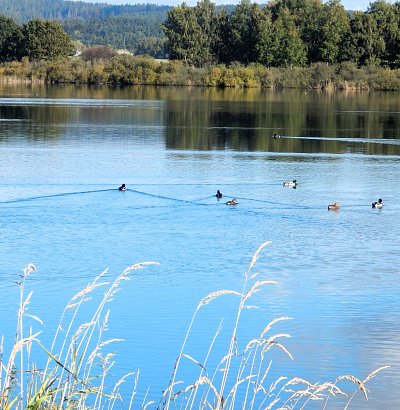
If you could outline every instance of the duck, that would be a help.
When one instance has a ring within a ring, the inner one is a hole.
[[[237,202],[236,198],[233,198],[233,199],[226,202],[226,205],[234,205],[238,204],[238,200]]]
[[[125,184],[123,184],[117,189],[120,191],[126,191],[127,189]]]
[[[372,203],[372,208],[375,208],[380,209],[384,206],[383,205],[381,197],[378,201]]]
[[[328,210],[337,210],[341,207],[340,206],[338,202],[334,202],[333,204],[328,205]]]
[[[218,197],[218,199],[223,197],[223,194],[219,191],[221,190],[217,190],[217,193],[215,195],[217,199]]]
[[[295,180],[291,181],[287,181],[283,182],[283,186],[286,187],[291,187],[295,188],[297,185],[297,181]]]

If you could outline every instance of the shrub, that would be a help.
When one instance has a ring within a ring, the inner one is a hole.
[[[310,88],[312,83],[311,78],[311,72],[308,68],[294,67],[293,68],[279,69],[274,68],[276,75],[276,81],[280,87],[287,88]]]
[[[157,85],[170,85],[174,86],[183,85],[187,85],[189,77],[188,74],[188,69],[184,63],[180,61],[174,60],[165,63],[160,63],[158,70],[158,74]]]
[[[27,57],[26,57],[19,61],[15,61],[3,64],[3,72],[4,76],[14,76],[18,78],[23,79],[30,78],[32,74],[32,65],[29,61]]]
[[[90,47],[83,51],[80,56],[84,61],[106,60],[108,60],[117,55],[117,52],[108,46],[104,45],[98,45],[100,46],[96,46]]]
[[[91,84],[107,84],[107,83],[109,79],[109,73],[105,70],[105,65],[98,63],[97,64],[93,64],[89,73],[88,78],[88,82]]]
[[[60,60],[54,61],[48,65],[46,76],[46,81],[53,83],[71,83],[76,82],[76,77],[75,79],[74,73],[70,64],[67,60]]]
[[[210,68],[210,70],[204,75],[203,80],[204,85],[212,87],[216,87],[220,85],[223,73],[223,71],[225,68],[225,66],[214,66]]]

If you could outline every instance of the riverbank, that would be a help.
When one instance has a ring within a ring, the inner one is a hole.
[[[26,60],[3,64],[0,68],[0,82],[70,83],[85,84],[184,86],[220,87],[224,88],[231,87],[277,89],[293,88],[304,89],[318,89],[331,91],[340,90],[400,91],[400,70],[394,70],[372,66],[361,68],[356,67],[353,63],[347,62],[334,65],[319,63],[306,67],[269,68],[261,65],[253,64],[246,66],[240,64],[224,65],[212,65],[205,67],[197,68],[189,66],[181,61],[156,60],[151,58],[120,55],[107,60],[85,61],[78,57],[49,62],[43,61],[33,63]]]

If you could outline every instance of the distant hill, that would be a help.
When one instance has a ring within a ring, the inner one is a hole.
[[[88,3],[81,1],[47,0],[0,0],[0,13],[10,17],[20,24],[30,20],[38,18],[53,20],[84,19],[96,19],[103,20],[110,17],[125,15],[130,15],[152,17],[165,17],[166,12],[171,6],[161,6],[150,4],[124,5],[112,5],[104,3]]]
[[[0,14],[10,17],[19,24],[38,18],[59,21],[73,40],[80,40],[85,46],[100,45],[108,45],[114,48],[124,48],[136,54],[146,54],[161,58],[166,56],[163,45],[164,35],[160,28],[161,24],[166,19],[167,11],[172,7],[149,4],[125,5],[111,5],[104,3],[92,3],[58,0],[0,0]]]

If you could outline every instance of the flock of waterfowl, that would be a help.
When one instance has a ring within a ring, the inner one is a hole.
[[[372,208],[380,209],[383,207],[383,203],[381,198],[379,198],[378,201],[372,202]],[[340,204],[338,202],[334,202],[333,204],[328,205],[328,210],[334,210],[334,211],[339,209],[340,208]]]
[[[297,186],[297,182],[295,179],[291,181],[284,181],[283,184],[284,187],[289,187],[296,188]],[[340,209],[340,205],[337,201],[333,203],[328,205],[328,210],[336,211]],[[378,201],[373,202],[372,204],[372,208],[380,209],[383,207],[383,203],[381,198],[379,198]],[[225,205],[232,206],[236,205],[239,203],[236,198],[227,201]],[[215,195],[216,199],[221,199],[223,196],[222,192],[218,189]],[[118,189],[120,191],[126,191],[127,189],[126,185],[122,184]]]
[[[296,179],[292,181],[287,181],[283,183],[284,188],[285,187],[291,187],[296,188],[297,184],[297,183]],[[383,205],[381,197],[379,200],[372,203],[372,208],[380,209],[384,206]],[[335,211],[339,209],[340,208],[340,204],[338,202],[334,202],[334,203],[328,205],[328,210],[332,210]],[[272,136],[273,139],[280,139],[282,136],[280,134],[274,133]],[[232,201],[228,201],[227,204],[227,205],[233,205],[233,203],[228,203]]]

